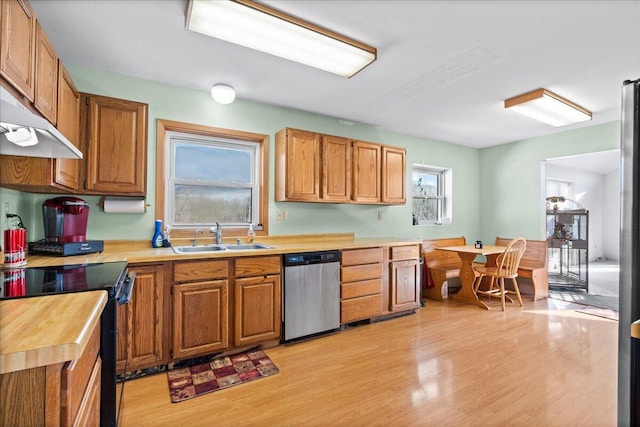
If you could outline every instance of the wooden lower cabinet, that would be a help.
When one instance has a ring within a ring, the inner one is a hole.
[[[389,250],[390,255],[389,268],[389,303],[388,310],[392,312],[411,310],[420,306],[419,259],[419,245],[412,245],[410,246],[403,246],[391,247]]]
[[[129,271],[136,274],[134,287],[130,303],[117,306],[117,368],[119,372],[135,370],[167,363],[168,359],[168,346],[165,342],[166,338],[168,316],[163,313],[169,313],[168,298],[169,287],[167,283],[167,266],[163,264],[154,264],[150,265],[129,265]]]
[[[235,345],[241,346],[279,338],[281,327],[281,275],[270,275],[263,277],[236,279],[235,284],[235,334],[234,341]]]
[[[341,324],[378,317],[382,314],[382,269],[383,251],[381,247],[342,251],[341,268]]]
[[[171,359],[176,359],[208,354],[227,348],[229,344],[228,334],[229,326],[228,322],[229,316],[229,280],[217,280],[213,281],[173,285],[173,344],[171,354]]]
[[[84,352],[79,358],[72,361],[23,370],[0,375],[0,426],[100,426],[101,359],[99,355],[100,347],[100,325],[98,324],[92,332]]]
[[[170,356],[172,360],[206,355],[225,349],[229,347],[229,260],[194,260],[174,263],[172,292],[173,332]]]
[[[234,301],[234,345],[241,346],[272,340],[279,340],[281,331],[281,256],[265,256],[263,257],[237,258],[235,262]]]

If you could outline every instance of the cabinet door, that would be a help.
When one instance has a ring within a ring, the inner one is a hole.
[[[58,109],[57,128],[75,147],[80,147],[79,135],[80,95],[63,64],[59,60],[58,75]],[[55,176],[54,181],[60,185],[75,190],[79,188],[80,176],[80,160],[76,159],[55,159]]]
[[[36,22],[36,44],[35,93],[34,106],[40,113],[54,125],[56,125],[57,118],[58,74],[58,57],[54,48],[39,22]]]
[[[406,166],[405,159],[405,149],[382,146],[382,189],[381,200],[383,203],[404,204],[406,200],[405,197],[405,170]]]
[[[0,41],[0,74],[5,78],[21,93],[30,101],[34,100],[35,53],[36,21],[35,14],[29,3],[21,0],[2,0],[0,4],[1,10]]]
[[[418,280],[419,274],[418,272],[419,264],[418,260],[414,260],[394,261],[390,262],[390,278],[391,296],[389,310],[396,311],[416,308],[420,302],[420,290]]]
[[[353,182],[352,201],[368,203],[376,203],[380,202],[380,183],[381,161],[381,146],[377,144],[369,143],[361,141],[353,141],[353,166],[354,170],[353,177]]]
[[[322,137],[322,191],[321,198],[326,201],[341,202],[348,202],[350,199],[351,175],[351,146],[350,141],[346,138],[324,135]]]
[[[281,275],[269,275],[269,276],[235,279],[235,301],[234,344],[238,346],[255,343],[272,339],[279,339],[281,326]]]
[[[286,200],[311,201],[318,201],[320,192],[320,135],[312,132],[303,131],[292,129],[287,129],[286,170]]]
[[[99,96],[82,94],[87,109],[86,162],[86,190],[93,192],[126,195],[146,195],[146,189],[147,105],[141,103]]]
[[[208,354],[218,350],[224,349],[229,346],[228,337],[228,281],[223,279],[215,281],[176,285],[173,286],[173,350],[171,356],[176,359]]]
[[[117,352],[120,363],[118,369],[125,368],[122,364],[123,358],[128,363],[127,370],[133,370],[165,363],[167,359],[167,353],[163,344],[165,299],[165,271],[163,265],[157,266],[130,266],[129,270],[136,273],[134,288],[130,303],[119,307],[125,311],[120,310],[117,314],[120,318],[118,322],[119,329],[124,326],[125,332],[118,330]]]

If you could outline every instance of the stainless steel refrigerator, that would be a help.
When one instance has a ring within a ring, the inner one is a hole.
[[[633,323],[640,319],[640,79],[633,81],[624,81],[622,89],[621,170],[621,212],[620,257],[618,369],[618,426],[640,426],[640,337],[633,337],[631,332]],[[638,329],[634,326],[634,333]]]

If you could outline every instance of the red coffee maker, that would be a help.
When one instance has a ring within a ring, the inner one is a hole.
[[[62,243],[69,242],[85,242],[89,211],[89,206],[84,200],[74,197],[58,197],[46,200],[42,206],[45,237],[45,241]]]
[[[29,254],[42,254],[64,256],[103,252],[104,242],[100,240],[87,240],[86,235],[89,213],[89,207],[85,200],[74,197],[57,197],[43,202],[42,208],[45,239],[29,243]]]

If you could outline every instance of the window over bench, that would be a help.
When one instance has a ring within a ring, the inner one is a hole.
[[[172,237],[192,237],[197,228],[209,228],[217,222],[221,224],[224,236],[245,236],[249,225],[253,224],[259,234],[267,234],[267,225],[268,136],[244,132],[162,120],[158,120],[158,129],[156,210],[158,219],[162,219],[165,226],[170,226]]]
[[[451,169],[425,165],[414,164],[412,168],[412,215],[413,225],[434,225],[447,224],[451,222],[452,202],[451,193],[452,173]]]

